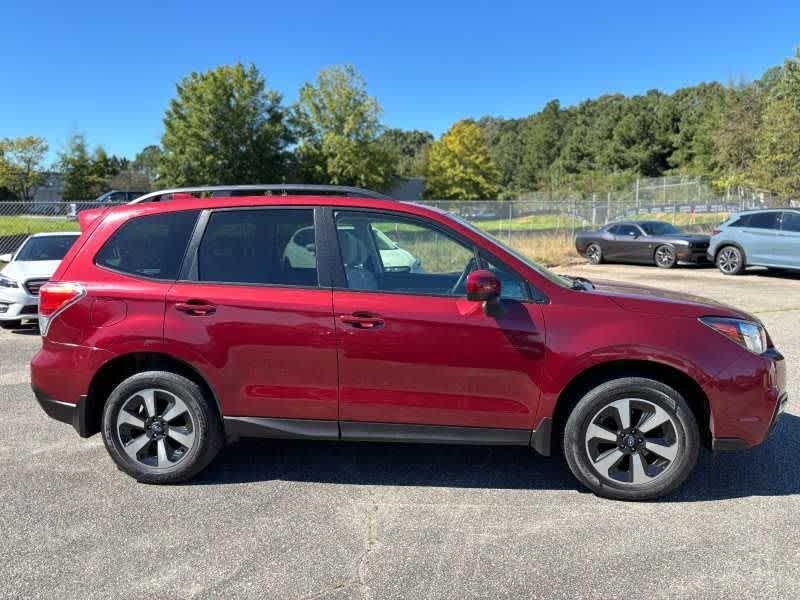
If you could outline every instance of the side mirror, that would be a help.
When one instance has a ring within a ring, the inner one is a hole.
[[[13,255],[14,254],[8,253],[6,254],[0,255],[0,262],[4,262],[7,263],[11,262]]]
[[[495,274],[488,270],[477,270],[469,273],[466,282],[467,299],[471,301],[488,302],[493,302],[500,298],[501,292],[501,283]]]

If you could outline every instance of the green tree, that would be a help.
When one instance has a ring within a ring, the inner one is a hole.
[[[429,132],[416,130],[386,129],[378,138],[378,142],[391,156],[396,166],[396,174],[405,177],[417,177],[423,175],[425,155],[427,149],[434,139]]]
[[[730,90],[725,100],[716,130],[712,134],[714,147],[713,156],[715,183],[718,188],[725,188],[753,185],[752,173],[757,150],[757,142],[763,109],[763,91],[758,85],[746,85]]]
[[[149,145],[136,155],[131,165],[133,171],[144,175],[147,179],[150,185],[154,184],[159,180],[160,166],[163,154],[159,145]]]
[[[230,184],[260,183],[280,180],[285,173],[286,149],[291,140],[280,94],[267,88],[263,77],[255,66],[237,65],[221,66],[203,73],[193,72],[177,85],[177,96],[171,100],[164,118],[165,130],[162,139],[163,155],[159,163],[159,175],[170,185]]]
[[[553,100],[548,102],[542,111],[529,119],[521,132],[524,147],[522,161],[517,180],[523,189],[532,190],[550,187],[550,168],[559,156],[563,133],[563,125],[559,100]]]
[[[23,200],[31,200],[44,179],[43,164],[49,146],[43,138],[31,136],[17,138],[6,138],[0,141],[0,188],[6,188]]]
[[[456,123],[437,141],[431,145],[426,166],[425,197],[432,198],[470,200],[496,198],[500,190],[500,175],[489,154],[488,146],[480,128],[474,121],[464,120]]]
[[[86,200],[95,198],[105,190],[108,180],[105,170],[107,166],[108,157],[100,147],[93,156],[89,153],[84,134],[74,134],[68,142],[64,150],[60,153],[58,165],[64,181],[64,188],[63,199],[68,200]],[[99,167],[94,160],[99,158]]]
[[[784,199],[794,199],[800,197],[800,49],[795,56],[785,62],[782,73],[774,86],[765,106],[757,140],[754,167],[755,180],[764,188],[774,192]]]
[[[314,84],[307,83],[301,87],[298,100],[293,110],[293,121],[298,141],[296,152],[298,175],[307,181],[340,185],[352,185],[376,189],[386,189],[396,173],[392,155],[378,139],[382,129],[380,122],[381,109],[376,99],[368,95],[364,81],[352,65],[331,67],[320,72]]]

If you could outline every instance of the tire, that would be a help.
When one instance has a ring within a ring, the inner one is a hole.
[[[178,483],[191,479],[210,463],[224,444],[222,425],[211,400],[206,397],[200,387],[191,380],[173,373],[161,371],[150,371],[134,375],[125,380],[114,389],[105,405],[102,418],[102,435],[107,451],[120,469],[141,483],[164,484]]]
[[[675,267],[678,261],[675,249],[669,245],[662,245],[657,247],[654,253],[654,264],[660,268],[669,269]]]
[[[676,390],[660,382],[644,378],[631,377],[613,380],[597,386],[579,400],[568,418],[563,435],[563,451],[570,469],[577,479],[597,495],[618,500],[650,500],[673,492],[684,482],[696,464],[700,443],[698,426],[694,415],[684,399]],[[622,415],[627,407],[629,425],[626,429]]]
[[[7,330],[17,329],[21,327],[22,321],[20,320],[7,320],[3,321],[0,321],[0,328]]]
[[[738,275],[744,272],[746,265],[746,259],[744,254],[737,246],[727,245],[721,248],[717,253],[715,260],[715,264],[722,273],[726,275]]]
[[[585,254],[590,264],[602,264],[604,260],[602,249],[598,244],[592,242],[586,249]]]

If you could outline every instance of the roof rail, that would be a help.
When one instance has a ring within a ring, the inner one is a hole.
[[[170,199],[171,194],[201,194],[213,197],[255,195],[336,195],[361,198],[384,199],[389,200],[389,196],[373,191],[355,187],[327,185],[299,184],[255,184],[253,185],[214,186],[206,186],[175,188],[155,191],[143,195],[133,200],[129,204],[156,202]]]

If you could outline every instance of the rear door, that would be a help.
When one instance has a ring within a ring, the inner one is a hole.
[[[781,231],[778,241],[776,256],[779,265],[796,269],[800,269],[800,211],[784,211],[781,220]]]
[[[539,305],[532,301],[527,284],[510,270],[475,251],[471,244],[424,220],[412,219],[398,214],[351,210],[336,212],[337,236],[340,249],[339,280],[334,290],[334,308],[339,349],[340,415],[343,436],[364,427],[364,423],[436,425],[530,430],[536,412],[544,349],[544,323]],[[479,265],[494,269],[504,286],[503,315],[495,317],[488,316],[480,303],[467,301],[465,294],[465,276]],[[386,265],[376,242],[377,237],[385,237],[414,259],[411,266]]]
[[[189,266],[166,296],[165,340],[180,352],[190,355],[193,363],[203,365],[214,385],[225,415],[335,421],[337,417],[337,359],[332,310],[332,291],[319,276],[313,251],[302,266],[293,266],[288,258],[287,247],[297,232],[315,226],[315,208],[262,207],[205,211],[193,239]]]
[[[777,253],[780,240],[780,211],[765,211],[750,214],[747,224],[741,231],[741,237],[745,250],[747,263],[754,265],[774,265],[779,263]]]

